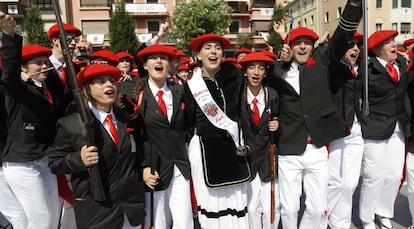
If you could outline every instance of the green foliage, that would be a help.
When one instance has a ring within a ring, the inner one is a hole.
[[[254,34],[252,33],[248,33],[247,35],[245,34],[238,34],[237,38],[238,42],[238,47],[241,48],[247,48],[252,49],[253,45],[253,40]]]
[[[273,26],[273,22],[279,22],[284,20],[285,12],[284,8],[282,5],[278,4],[274,6],[274,13],[271,19],[269,26],[269,33],[268,44],[273,47],[273,50],[275,53],[282,48],[283,42],[283,41],[278,34],[274,31]]]
[[[128,14],[125,9],[125,0],[121,0],[112,14],[109,23],[109,35],[111,43],[111,51],[115,53],[122,51],[128,51],[131,53],[135,54],[138,49],[138,41],[135,32],[135,26],[133,22]]]
[[[44,30],[44,23],[41,18],[40,9],[35,6],[30,6],[26,8],[26,12],[23,23],[25,30],[27,43],[32,44],[43,45],[41,46],[50,47],[52,42],[48,39],[47,34]]]
[[[216,33],[222,36],[231,24],[231,16],[232,9],[222,0],[195,0],[189,3],[182,2],[177,5],[175,9],[173,18],[171,19],[173,26],[172,36],[177,39],[176,47],[187,51],[189,42],[194,38],[200,35],[208,33]]]

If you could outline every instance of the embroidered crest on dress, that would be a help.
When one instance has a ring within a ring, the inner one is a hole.
[[[218,108],[212,103],[208,103],[203,106],[204,113],[205,113],[210,116],[213,117],[217,115]]]

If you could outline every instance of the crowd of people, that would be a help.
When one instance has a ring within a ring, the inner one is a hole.
[[[61,41],[58,24],[48,30],[52,48],[32,44],[23,46],[21,36],[15,33],[15,20],[10,16],[0,11],[0,26],[3,31],[1,54],[2,70],[0,85],[0,211],[15,229],[38,228],[47,229],[102,228],[131,229],[136,228],[275,229],[281,227],[285,229],[351,228],[352,198],[361,175],[360,218],[365,229],[374,229],[377,218],[381,229],[393,229],[394,203],[404,176],[407,180],[410,212],[414,214],[414,75],[412,67],[414,39],[405,40],[403,50],[398,50],[394,39],[399,33],[393,30],[381,30],[369,35],[367,47],[362,47],[364,36],[356,31],[362,16],[362,0],[348,0],[334,34],[322,46],[321,38],[313,31],[304,27],[295,28],[285,33],[283,24],[274,23],[274,28],[285,43],[277,56],[269,50],[257,51],[245,48],[238,49],[231,58],[225,58],[223,51],[231,46],[230,40],[216,34],[204,34],[192,39],[189,46],[194,54],[194,60],[176,48],[158,44],[168,27],[167,23],[161,24],[158,34],[140,47],[138,53],[98,51],[89,55],[89,62],[79,61],[66,62],[61,42],[66,42],[71,53],[83,32],[70,24],[62,24],[67,39]],[[360,53],[363,48],[368,49],[369,59],[365,70]],[[299,216],[301,196],[305,196],[304,215]],[[368,74],[368,84],[364,84],[364,69]],[[369,107],[369,113],[362,112],[363,105]],[[74,64],[75,76],[69,69]]]

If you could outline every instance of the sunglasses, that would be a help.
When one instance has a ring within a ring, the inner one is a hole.
[[[363,46],[363,42],[361,41],[349,41],[348,44],[349,44],[349,48],[353,48],[356,44],[358,48],[361,48]]]
[[[78,42],[80,41],[80,38],[75,36],[67,35],[66,37],[66,41],[69,42],[73,41]]]
[[[91,60],[90,63],[93,64],[108,64],[108,61],[104,60]]]

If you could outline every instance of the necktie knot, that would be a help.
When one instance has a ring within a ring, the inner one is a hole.
[[[162,98],[162,97],[164,93],[162,90],[159,90],[157,93],[157,95],[159,99]]]
[[[352,65],[350,68],[351,73],[356,77],[357,75],[357,73],[354,67]]]
[[[388,73],[389,73],[393,80],[395,84],[399,84],[398,83],[399,78],[397,70],[394,65],[393,62],[388,62],[386,65]]]
[[[119,147],[119,143],[118,134],[115,126],[113,122],[113,119],[111,114],[108,114],[105,119],[106,122],[108,126],[109,131],[115,144],[118,149]]]

